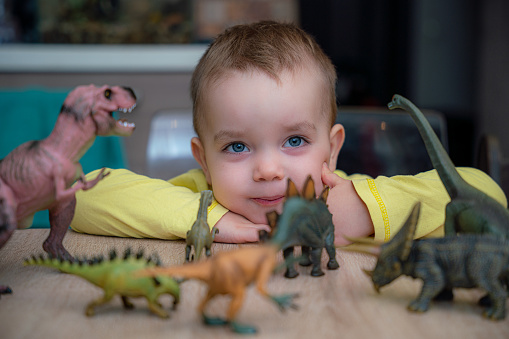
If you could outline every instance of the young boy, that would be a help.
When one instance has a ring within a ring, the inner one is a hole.
[[[71,227],[78,232],[127,237],[147,237],[167,239],[185,238],[197,215],[200,191],[212,188],[216,200],[209,208],[208,219],[210,227],[215,225],[219,230],[215,241],[236,243],[258,241],[258,230],[267,229],[265,213],[275,209],[281,213],[288,177],[301,189],[307,176],[311,175],[315,183],[316,193],[320,193],[324,185],[331,187],[327,202],[336,228],[335,243],[340,246],[349,243],[341,236],[367,236],[374,235],[375,239],[387,240],[400,228],[416,200],[423,202],[417,236],[441,235],[445,214],[445,206],[449,198],[435,170],[414,176],[382,177],[372,179],[365,176],[349,178],[341,170],[333,173],[345,136],[343,126],[335,123],[337,109],[335,94],[336,72],[331,62],[312,38],[294,25],[271,22],[261,22],[229,28],[213,42],[199,62],[192,78],[193,122],[198,137],[191,139],[191,149],[202,170],[192,170],[167,182],[138,175],[126,170],[115,170],[91,191],[78,192],[76,212]],[[460,172],[468,182],[491,195],[502,204],[508,205],[503,192],[486,174],[471,168],[461,168]]]

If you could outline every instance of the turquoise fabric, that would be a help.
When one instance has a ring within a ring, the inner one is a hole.
[[[27,141],[43,139],[50,134],[57,118],[64,100],[71,89],[51,90],[39,88],[31,88],[22,90],[0,90],[0,160],[17,146]],[[80,161],[85,173],[89,172],[102,167],[117,168],[126,168],[126,158],[124,148],[120,137],[111,136],[107,137],[98,137],[92,146]],[[32,228],[48,228],[50,223],[47,210],[36,213]]]

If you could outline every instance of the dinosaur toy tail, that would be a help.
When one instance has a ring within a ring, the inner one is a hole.
[[[398,108],[405,110],[410,114],[416,125],[421,135],[432,163],[444,185],[451,199],[458,196],[458,188],[468,185],[459,174],[450,158],[436,134],[422,112],[409,100],[397,94],[392,97],[392,101],[388,103],[388,108],[392,110]]]
[[[206,260],[204,261],[188,263],[180,266],[165,267],[167,268],[157,267],[140,270],[134,274],[137,276],[142,277],[150,277],[163,276],[182,277],[188,279],[196,279],[201,280],[206,282],[210,279],[211,273],[210,260]]]
[[[32,256],[31,258],[25,259],[23,265],[28,266],[32,265],[37,266],[42,266],[60,270],[61,272],[75,274],[81,277],[82,268],[85,262],[81,261],[72,261],[55,258],[52,258],[49,256],[40,255],[39,257]]]

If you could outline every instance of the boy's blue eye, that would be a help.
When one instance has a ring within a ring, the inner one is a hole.
[[[241,143],[233,143],[228,146],[227,146],[226,150],[230,152],[237,153],[243,152],[247,150],[247,149],[245,145]]]
[[[287,147],[296,147],[301,146],[303,142],[303,138],[301,137],[296,136],[290,138],[286,141],[284,146]]]

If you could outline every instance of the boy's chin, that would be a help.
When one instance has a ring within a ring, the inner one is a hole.
[[[263,224],[268,225],[267,214],[268,213],[275,211],[279,214],[281,214],[283,209],[282,204],[274,208],[270,208],[265,211],[258,214],[252,216],[248,216],[247,219],[256,224]]]

